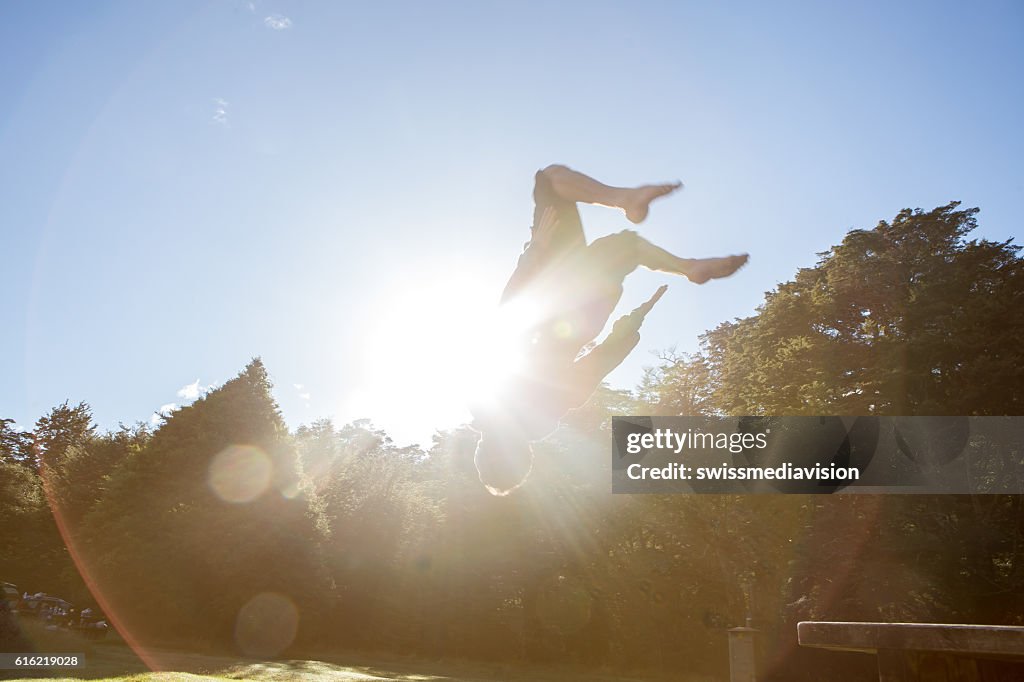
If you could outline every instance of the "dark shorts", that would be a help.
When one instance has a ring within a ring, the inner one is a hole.
[[[564,260],[568,263],[574,261],[594,277],[618,284],[637,267],[636,243],[638,236],[633,230],[627,230],[598,239],[588,246],[576,203],[565,199],[557,194],[543,171],[538,171],[535,176],[534,197],[534,221],[531,231],[538,225],[545,208],[552,207],[557,212],[558,223],[552,242],[552,259]]]
[[[629,230],[603,237],[587,245],[576,204],[559,196],[542,170],[535,175],[534,198],[535,205],[533,230],[539,224],[544,210],[551,206],[557,212],[558,224],[548,247],[540,252],[530,249],[523,255],[502,296],[503,303],[528,290],[547,307],[548,319],[540,325],[537,350],[571,360],[587,342],[593,341],[605,325],[622,295],[622,284],[625,277],[637,267],[637,234]]]
[[[551,303],[548,319],[537,345],[564,360],[574,358],[586,344],[595,340],[606,325],[623,295],[623,280],[636,266],[636,232],[625,231],[601,238],[573,253],[570,257],[554,266],[550,274],[537,277],[535,288],[543,298]]]

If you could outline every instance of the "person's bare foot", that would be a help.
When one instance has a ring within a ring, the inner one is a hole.
[[[647,218],[650,202],[657,198],[671,193],[682,187],[681,181],[676,183],[653,185],[646,185],[628,190],[625,198],[621,205],[625,212],[627,219],[636,224],[640,223]]]
[[[724,278],[733,274],[749,261],[749,254],[742,254],[716,258],[694,259],[689,267],[686,276],[690,281],[696,284],[703,284],[712,279]]]

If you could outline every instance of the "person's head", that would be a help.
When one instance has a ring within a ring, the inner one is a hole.
[[[524,483],[532,469],[533,453],[529,443],[525,438],[513,432],[487,431],[482,434],[476,448],[474,459],[480,480],[491,494],[498,496],[507,495]]]

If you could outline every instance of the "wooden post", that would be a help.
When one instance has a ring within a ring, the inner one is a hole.
[[[755,636],[759,630],[749,627],[737,627],[728,630],[730,673],[730,682],[757,682],[756,672],[755,643]]]

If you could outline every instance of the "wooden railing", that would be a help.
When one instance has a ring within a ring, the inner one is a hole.
[[[877,655],[879,682],[1024,682],[1024,627],[953,624],[843,622],[822,622],[808,621],[797,624],[799,645],[841,651],[863,652]]]

